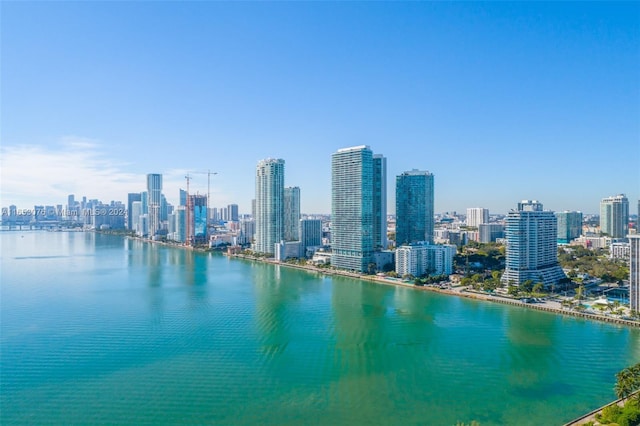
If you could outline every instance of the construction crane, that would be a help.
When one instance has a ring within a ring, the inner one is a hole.
[[[210,201],[211,193],[210,195],[211,183],[211,175],[217,175],[217,172],[213,172],[210,170],[205,171],[194,171],[190,173],[202,174],[206,174],[208,178],[208,183],[207,200],[206,204],[207,212],[207,220],[208,222],[208,217],[210,213]]]

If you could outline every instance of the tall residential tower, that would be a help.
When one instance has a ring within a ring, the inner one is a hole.
[[[147,198],[148,220],[148,235],[151,239],[156,235],[161,228],[161,214],[162,192],[162,174],[147,174]]]
[[[426,171],[413,170],[407,171],[396,177],[396,246],[419,242],[433,242],[434,224],[434,175]]]
[[[275,252],[275,244],[280,243],[284,236],[284,168],[285,162],[281,159],[268,158],[264,160],[259,161],[256,168],[255,193],[255,240],[254,251],[259,253],[272,254]]]
[[[583,216],[581,212],[572,211],[556,212],[557,224],[557,242],[560,244],[566,244],[579,237],[582,233],[582,228]]]
[[[485,224],[489,223],[489,210],[485,208],[467,208],[467,213],[466,222],[466,226],[478,228],[480,224]]]
[[[341,149],[332,155],[332,194],[331,239],[332,253],[331,264],[338,268],[363,272],[367,270],[369,265],[373,260],[374,242],[374,166],[373,153],[369,147],[365,145]]]
[[[386,171],[387,167],[386,159],[383,155],[377,154],[373,154],[373,165],[374,169],[373,174],[373,223],[374,227],[373,231],[374,245],[375,250],[387,249],[387,237],[387,175]]]
[[[298,241],[299,239],[300,203],[300,187],[288,187],[284,189],[284,241]]]
[[[616,238],[625,238],[628,232],[629,212],[629,203],[627,197],[623,194],[605,198],[600,202],[600,226],[601,232],[607,234],[611,237]]]
[[[519,285],[528,280],[532,280],[536,283],[541,282],[547,287],[553,286],[566,277],[557,260],[557,219],[553,212],[543,210],[542,204],[536,201],[525,200],[518,204],[518,210],[512,210],[507,214],[505,236],[507,241],[506,254],[506,268],[501,280],[503,284],[512,285]]]

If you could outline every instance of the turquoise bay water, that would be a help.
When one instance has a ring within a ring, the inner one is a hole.
[[[558,425],[613,399],[614,373],[640,359],[640,330],[513,307],[305,272],[286,268],[160,246],[98,233],[0,232],[1,253],[0,332],[0,424],[211,424],[234,425],[263,424],[285,425],[312,424],[412,424],[449,425],[476,420],[482,425]]]

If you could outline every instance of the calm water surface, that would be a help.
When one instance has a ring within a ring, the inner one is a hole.
[[[613,399],[614,373],[640,359],[640,334],[638,330],[535,311],[294,270],[91,233],[39,232],[1,232],[0,424],[212,424],[235,425],[263,424],[286,425],[311,424],[413,424],[448,425],[476,420],[482,425],[558,425]]]

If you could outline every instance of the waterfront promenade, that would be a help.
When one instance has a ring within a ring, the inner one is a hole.
[[[571,316],[617,324],[632,327],[640,328],[640,321],[634,321],[616,317],[586,312],[580,312],[563,307],[558,300],[544,300],[534,303],[527,303],[515,298],[476,291],[464,286],[451,286],[445,287],[429,285],[417,286],[410,282],[404,281],[399,278],[395,278],[383,276],[362,274],[330,268],[322,268],[312,265],[304,265],[282,262],[271,259],[237,253],[239,254],[227,254],[228,256],[278,265],[328,275],[339,275],[386,285],[408,287],[418,291],[430,291],[450,295],[491,302],[506,304]]]

